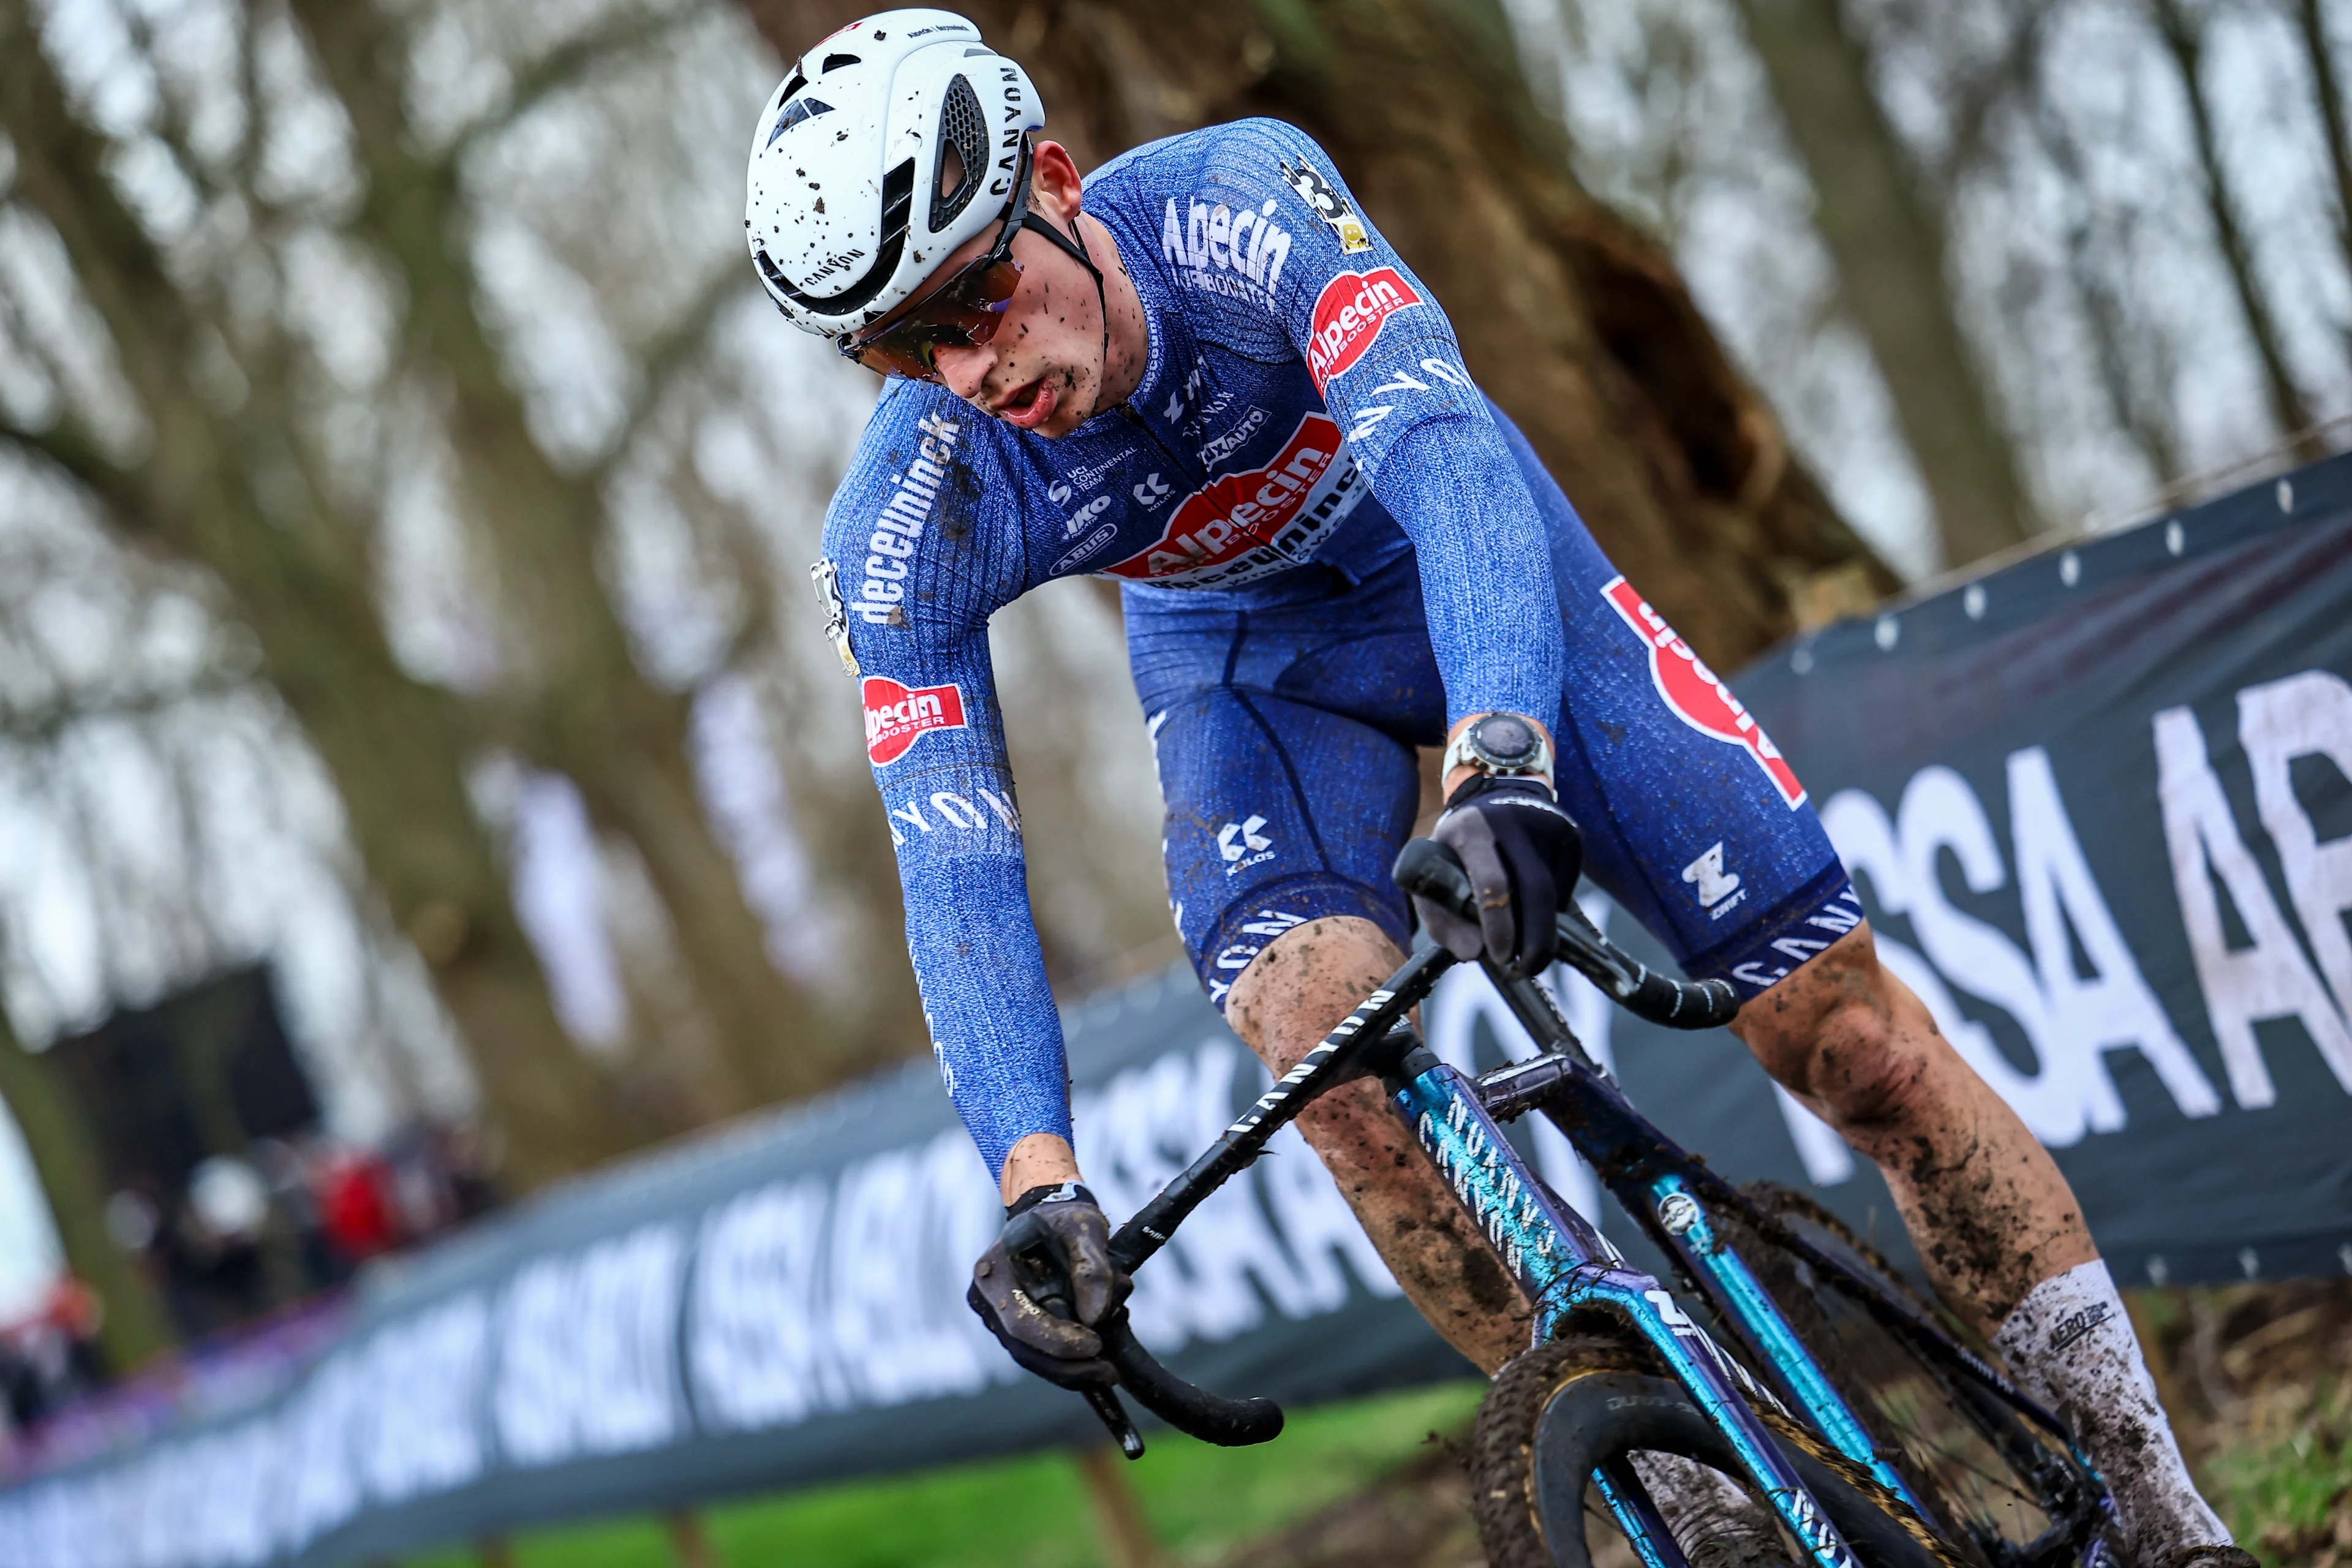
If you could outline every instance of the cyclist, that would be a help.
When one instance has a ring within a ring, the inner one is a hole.
[[[2113,1285],[2049,1155],[1939,1037],[1920,1002],[1877,963],[1857,899],[1792,773],[1747,716],[1611,567],[1520,434],[1473,384],[1442,308],[1367,220],[1325,153],[1299,130],[1259,119],[1142,146],[1081,180],[1023,69],[945,11],[901,9],[842,28],[796,62],[760,118],[747,180],[747,239],[761,279],[784,316],[887,378],[830,511],[815,576],[836,651],[861,688],[868,750],[899,858],[910,945],[946,1086],[1014,1215],[1041,1208],[1076,1283],[1076,1321],[1048,1317],[1014,1288],[1001,1243],[974,1266],[982,1314],[1022,1364],[1066,1384],[1108,1377],[1091,1328],[1125,1293],[1072,1149],[1063,1045],[1033,922],[986,633],[991,614],[1044,581],[1084,572],[1119,579],[1133,672],[1158,757],[1174,920],[1209,995],[1275,1073],[1284,1071],[1402,959],[1409,912],[1387,869],[1417,810],[1417,747],[1443,745],[1447,808],[1434,833],[1459,851],[1481,893],[1479,924],[1423,911],[1447,946],[1534,973],[1549,961],[1552,915],[1582,868],[1700,974],[1730,978],[1748,1000],[1736,1030],[1770,1073],[1882,1166],[1938,1289],[1990,1331],[2034,1396],[2064,1414],[2115,1488],[2130,1556],[2149,1568],[2246,1563],[2188,1478]],[[1300,1123],[1406,1292],[1448,1340],[1490,1372],[1528,1342],[1528,1312],[1493,1256],[1367,1082],[1322,1100]],[[1676,680],[1685,719],[1660,697]]]

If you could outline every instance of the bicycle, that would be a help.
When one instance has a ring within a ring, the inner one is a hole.
[[[2102,1483],[2058,1423],[1965,1342],[1958,1324],[1915,1295],[1894,1268],[1809,1198],[1779,1187],[1735,1188],[1644,1119],[1587,1052],[1541,985],[1479,963],[1543,1054],[1470,1079],[1421,1043],[1408,1015],[1456,959],[1427,942],[1115,1234],[1111,1256],[1129,1274],[1150,1260],[1198,1204],[1254,1161],[1271,1136],[1320,1094],[1365,1076],[1378,1077],[1390,1101],[1535,1308],[1533,1344],[1498,1373],[1471,1431],[1472,1492],[1481,1539],[1496,1568],[1590,1568],[1593,1526],[1620,1531],[1646,1568],[1686,1568],[1797,1559],[1841,1568],[2105,1568],[2110,1505]],[[1613,945],[1570,903],[1559,918],[1560,958],[1629,1012],[1673,1028],[1728,1024],[1739,1005],[1727,982],[1682,982],[1648,969]],[[1099,1327],[1120,1387],[1179,1431],[1227,1447],[1271,1440],[1284,1418],[1271,1400],[1229,1400],[1187,1384],[1150,1356],[1121,1310]],[[1681,1300],[1625,1257],[1538,1177],[1503,1134],[1501,1123],[1539,1111],[1564,1133],[1673,1264]],[[1682,1542],[1643,1477],[1642,1453],[1696,1462],[1730,1483],[1781,1537],[1766,1556],[1724,1556],[1725,1540]],[[1416,838],[1397,858],[1394,879],[1409,892],[1469,912],[1470,883],[1448,850]],[[1011,1250],[1033,1300],[1066,1316],[1070,1293],[1048,1250],[1015,1235]],[[1115,1390],[1092,1387],[1086,1395],[1130,1459],[1145,1447]]]

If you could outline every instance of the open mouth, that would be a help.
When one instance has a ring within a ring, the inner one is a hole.
[[[1055,390],[1047,381],[1041,379],[1025,384],[997,405],[995,414],[1003,421],[1020,428],[1034,428],[1050,416],[1057,400]]]

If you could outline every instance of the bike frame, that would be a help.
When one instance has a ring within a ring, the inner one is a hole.
[[[1755,1413],[1758,1405],[1797,1416],[1929,1519],[1738,1255],[1713,1232],[1708,1205],[1756,1218],[1748,1200],[1643,1120],[1585,1051],[1543,987],[1480,964],[1545,1054],[1474,1080],[1423,1047],[1407,1017],[1455,960],[1443,949],[1425,945],[1229,1127],[1214,1144],[1120,1228],[1110,1247],[1116,1265],[1129,1273],[1160,1249],[1190,1210],[1256,1158],[1269,1138],[1325,1091],[1363,1076],[1380,1077],[1391,1106],[1536,1309],[1536,1342],[1559,1338],[1578,1317],[1604,1316],[1641,1335],[1717,1429],[1779,1517],[1818,1563],[1843,1568],[1859,1562]],[[1605,1179],[1613,1194],[1680,1261],[1778,1387],[1759,1384],[1651,1276],[1633,1268],[1591,1224],[1551,1193],[1510,1144],[1498,1121],[1540,1109]],[[1793,1236],[1775,1237],[1888,1326],[2055,1435],[2063,1428],[1928,1319]],[[1688,1568],[1632,1467],[1612,1464],[1591,1479],[1648,1568]]]

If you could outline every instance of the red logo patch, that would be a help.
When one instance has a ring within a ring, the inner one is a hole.
[[[888,765],[906,753],[927,731],[965,727],[966,720],[960,687],[952,684],[911,689],[887,677],[867,676],[861,684],[867,752],[876,766]]]
[[[1203,586],[1217,581],[1243,581],[1270,566],[1299,559],[1353,505],[1362,480],[1354,464],[1341,460],[1341,435],[1336,423],[1324,414],[1307,415],[1282,450],[1261,469],[1221,476],[1178,503],[1160,541],[1108,569],[1110,574],[1145,581],[1205,577],[1188,585]]]
[[[1745,748],[1771,780],[1790,810],[1804,803],[1808,794],[1787,762],[1747,710],[1651,605],[1621,575],[1603,586],[1602,595],[1647,646],[1654,685],[1667,707],[1685,724],[1721,742]]]
[[[1335,276],[1324,287],[1316,301],[1307,357],[1310,373],[1319,391],[1354,366],[1370,348],[1391,314],[1423,301],[1396,268],[1383,267],[1366,273],[1344,273]]]

